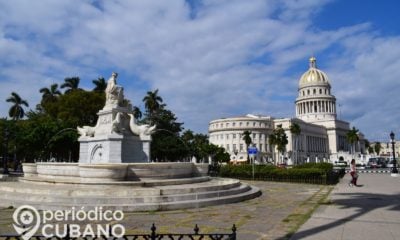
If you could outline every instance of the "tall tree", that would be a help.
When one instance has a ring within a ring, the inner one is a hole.
[[[158,89],[154,90],[156,91],[148,91],[146,96],[143,98],[143,102],[145,103],[146,112],[148,116],[149,117],[151,118],[154,113],[160,109],[163,105],[163,100],[158,94]]]
[[[100,92],[104,92],[107,86],[107,82],[106,81],[103,77],[99,77],[98,79],[92,80],[92,81],[95,86],[95,89],[94,87],[93,91]]]
[[[355,148],[355,142],[356,144],[359,140],[359,136],[358,135],[359,130],[354,127],[352,129],[347,132],[346,137],[347,140],[351,146],[351,150],[354,158]]]
[[[11,103],[14,104],[10,107],[9,112],[9,116],[14,120],[18,120],[24,117],[25,113],[23,106],[29,107],[29,105],[27,101],[22,99],[17,93],[13,92],[12,91],[11,95],[6,101]]]
[[[52,102],[56,100],[61,94],[61,93],[58,89],[58,84],[53,84],[49,87],[51,88],[42,88],[38,91],[41,93],[42,93],[42,104],[46,103],[47,102]]]
[[[374,150],[378,157],[380,154],[380,152],[382,147],[380,142],[376,142],[374,146]]]
[[[133,110],[133,114],[135,118],[135,119],[140,120],[142,117],[142,113],[139,107],[135,106],[134,105],[132,112]]]
[[[281,154],[283,155],[286,149],[286,144],[287,146],[288,142],[287,136],[284,129],[283,129],[281,124],[280,124],[274,129],[272,134],[270,135],[269,136],[269,144],[276,147],[278,151],[278,160],[279,158],[279,153],[283,153]]]
[[[65,77],[64,82],[61,86],[61,88],[66,88],[65,94],[66,92],[66,94],[76,90],[82,90],[79,87],[80,78],[78,77],[69,77],[71,78],[66,78]]]
[[[251,131],[245,130],[242,134],[242,140],[245,142],[246,146],[247,158],[247,162],[250,163],[250,158],[248,152],[249,147],[252,142],[251,133]]]
[[[295,159],[294,164],[298,164],[298,154],[297,156],[299,144],[298,138],[301,132],[301,130],[300,125],[296,123],[292,123],[290,127],[290,131],[294,137],[292,143],[293,141],[294,158]]]

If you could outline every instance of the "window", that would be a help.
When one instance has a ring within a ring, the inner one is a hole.
[[[259,149],[257,150],[262,151],[262,144],[259,144]]]
[[[236,122],[232,123],[232,127],[235,127],[235,123]]]
[[[325,88],[325,94],[327,94],[327,90]]]
[[[255,127],[256,123],[257,122],[253,122],[253,127]]]
[[[253,139],[256,139],[256,134],[255,133],[251,134],[253,135]]]
[[[316,89],[313,89],[313,93],[315,96],[316,92]]]
[[[239,124],[240,128],[242,126],[242,122],[240,122]]]
[[[310,90],[307,90],[307,95],[310,95]]]
[[[230,151],[230,148],[228,143],[226,146],[226,150],[229,151]]]
[[[243,144],[240,144],[240,149],[239,149],[242,153],[243,149]]]
[[[226,127],[229,127],[229,123],[226,123]]]
[[[304,97],[305,95],[305,91],[302,91],[303,95]]]
[[[319,93],[322,94],[322,89],[319,89]]]
[[[221,139],[224,139],[224,135],[222,133],[220,136]]]
[[[249,122],[246,122],[246,126],[249,126]]]
[[[233,144],[233,151],[237,150],[236,149],[236,144]]]
[[[263,134],[260,133],[259,135],[259,139],[262,139],[263,138]]]
[[[263,126],[262,125],[261,121],[260,123],[259,121],[259,127]]]
[[[232,137],[234,139],[236,139],[236,134],[233,134]]]
[[[226,134],[226,139],[229,139],[229,134]]]

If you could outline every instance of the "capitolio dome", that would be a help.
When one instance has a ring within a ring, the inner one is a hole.
[[[301,77],[299,82],[299,86],[300,88],[304,86],[313,85],[330,85],[328,77],[324,72],[316,68],[316,58],[312,56],[309,60],[310,64],[309,70],[305,72]]]

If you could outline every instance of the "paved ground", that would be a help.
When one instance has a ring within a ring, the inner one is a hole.
[[[350,177],[347,173],[345,178],[335,187],[330,196],[330,204],[322,205],[316,210],[312,216],[299,230],[291,239],[321,240],[328,239],[374,240],[376,239],[383,240],[400,239],[400,177],[395,178],[390,176],[390,174],[360,174],[358,183],[363,187],[349,187],[348,182]]]
[[[204,233],[217,232],[223,232],[230,233],[233,224],[236,224],[238,233],[238,239],[242,240],[269,239],[287,239],[288,234],[293,233],[298,227],[302,223],[308,218],[311,212],[321,200],[325,199],[333,187],[307,184],[275,183],[270,182],[248,182],[261,188],[263,193],[261,197],[246,202],[188,210],[160,212],[136,213],[125,213],[125,217],[122,224],[126,227],[128,233],[149,233],[151,225],[154,222],[160,232],[179,232],[192,233],[195,224],[198,224],[200,231]],[[0,233],[15,233],[12,227],[12,217],[13,209],[0,209]]]

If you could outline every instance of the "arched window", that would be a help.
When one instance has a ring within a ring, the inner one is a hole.
[[[307,93],[307,95],[310,95],[310,90],[308,88]]]
[[[313,93],[315,96],[316,92],[316,89],[313,89]]]
[[[322,89],[319,89],[319,94],[322,94]]]

